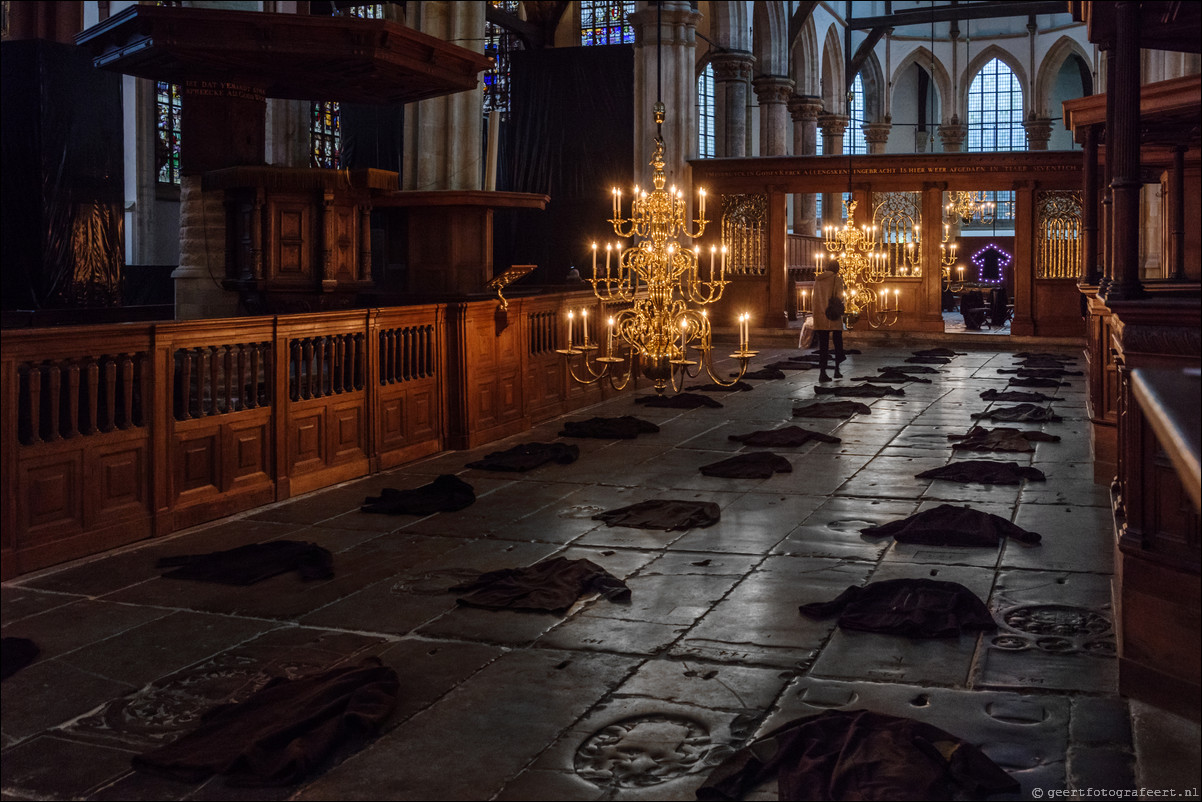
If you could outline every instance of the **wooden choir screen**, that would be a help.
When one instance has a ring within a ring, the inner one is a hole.
[[[3,484],[2,574],[5,578],[151,536],[169,532],[414,460],[450,446],[464,448],[523,431],[535,423],[602,399],[610,390],[571,384],[556,350],[567,309],[588,306],[596,322],[606,312],[590,294],[569,293],[512,300],[503,326],[495,300],[253,318],[7,331],[2,346]]]

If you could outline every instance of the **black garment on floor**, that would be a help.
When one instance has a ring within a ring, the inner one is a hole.
[[[632,528],[672,531],[709,527],[720,521],[720,508],[716,503],[678,500],[655,499],[593,515],[593,519],[605,522],[607,526],[620,526]]]
[[[853,348],[845,348],[843,352],[846,355],[858,355],[862,353],[861,350]],[[820,355],[820,346],[816,345],[811,348],[810,355]]]
[[[634,399],[636,403],[653,408],[666,408],[693,409],[701,407],[722,408],[723,404],[708,396],[693,393],[683,392],[672,395],[659,395],[639,396]]]
[[[581,421],[567,421],[558,436],[606,439],[633,439],[642,434],[659,432],[659,427],[653,423],[631,416],[624,416],[615,418],[597,417]]]
[[[914,638],[955,638],[967,631],[994,631],[997,625],[985,604],[967,588],[957,583],[918,578],[885,580],[862,587],[849,587],[832,601],[799,605],[799,612],[807,617],[820,619],[838,615],[838,626],[843,629],[899,635]]]
[[[630,591],[624,582],[587,559],[573,560],[555,556],[528,567],[503,569],[484,573],[474,580],[451,588],[451,592],[468,594],[458,598],[457,602],[462,605],[492,609],[504,609],[562,614],[582,596],[598,592],[613,602],[630,602]]]
[[[1073,362],[1077,361],[1077,357],[1068,356],[1047,352],[1028,352],[1024,351],[1013,354],[1015,358],[1031,360],[1029,359],[1053,360],[1061,362]]]
[[[1039,357],[1029,357],[1019,363],[1019,367],[1030,369],[1066,369],[1071,366],[1075,366],[1075,360],[1070,360],[1063,358]]]
[[[393,710],[399,690],[398,674],[372,657],[357,666],[343,667],[296,679],[276,678],[241,703],[219,706],[205,713],[198,728],[167,745],[133,758],[133,768],[185,782],[200,782],[215,774],[227,775],[229,785],[278,786],[293,784],[313,774],[332,755],[366,743]]]
[[[795,426],[788,426],[772,430],[761,430],[745,434],[731,435],[727,439],[750,446],[765,447],[797,447],[814,440],[827,443],[836,443],[841,442],[841,438]]]
[[[893,537],[896,542],[940,546],[960,546],[981,547],[996,546],[1002,538],[1008,537],[1028,545],[1038,545],[1042,536],[1017,526],[1005,518],[967,507],[943,504],[899,520],[860,530],[863,537],[871,539]]]
[[[905,365],[901,366],[889,366],[878,368],[878,372],[882,373],[891,372],[896,372],[910,374],[938,374],[942,372],[938,369],[923,365]]]
[[[971,417],[981,419],[1006,422],[1061,422],[1062,417],[1053,413],[1051,409],[1033,404],[1021,404],[1016,406],[1000,408],[979,413],[972,413]]]
[[[744,381],[740,380],[726,386],[715,383],[711,383],[690,388],[692,390],[711,392],[742,392],[754,390],[754,386]]]
[[[701,466],[699,470],[703,475],[722,478],[768,478],[777,473],[789,473],[793,471],[792,464],[785,458],[771,452],[749,452],[739,454],[727,459]]]
[[[953,357],[961,355],[966,355],[966,352],[956,352],[953,350],[945,348],[933,348],[912,352],[913,356],[924,357]]]
[[[905,359],[905,363],[922,364],[932,364],[945,365],[951,362],[951,358],[928,356],[913,356]]]
[[[933,382],[929,379],[924,378],[897,371],[887,371],[874,376],[851,377],[851,381],[861,381],[873,383],[907,382],[924,383],[928,384]]]
[[[814,716],[795,719],[775,729],[727,758],[710,773],[696,793],[698,800],[739,800],[775,775],[778,787],[776,797],[781,800],[930,800],[983,799],[992,794],[1018,791],[1020,785],[976,747],[930,724],[863,710],[830,710]]]
[[[467,464],[467,468],[496,471],[525,472],[551,462],[559,464],[571,464],[579,458],[579,446],[554,442],[550,443],[534,442],[516,445],[503,451],[489,453],[481,459]]]
[[[889,386],[875,386],[868,384],[863,384],[848,387],[828,386],[815,386],[815,394],[837,395],[841,397],[862,398],[872,397],[873,398],[889,396],[905,396],[904,390]]]
[[[991,389],[980,393],[980,399],[988,401],[1025,402],[1042,402],[1055,400],[1055,397],[1038,392],[1008,391],[999,391],[995,389]]]
[[[813,370],[818,369],[818,365],[808,362],[804,362],[788,360],[784,360],[771,363],[765,367],[766,369],[782,371],[796,371]]]
[[[440,475],[432,482],[419,488],[404,490],[384,488],[379,496],[365,498],[361,511],[367,513],[417,515],[422,516],[440,512],[457,511],[473,504],[475,500],[474,487],[454,475]]]
[[[767,367],[754,371],[750,371],[743,374],[743,379],[760,380],[778,380],[786,378],[785,372],[775,368]],[[732,377],[738,375],[737,373],[731,373]]]
[[[1059,442],[1061,437],[1032,430],[1021,430],[1013,428],[1001,427],[990,430],[979,426],[973,426],[966,435],[948,435],[948,440],[953,442],[952,449],[957,450],[1015,452],[1023,453],[1035,451],[1032,442]]]
[[[915,474],[916,478],[937,479],[962,483],[974,483],[1008,485],[1018,484],[1025,479],[1029,481],[1046,481],[1046,475],[1038,469],[1013,462],[1002,462],[990,460],[965,460],[951,463],[947,465]]]
[[[15,637],[5,637],[0,640],[0,681],[5,680],[32,663],[41,652],[33,641],[25,638]]]
[[[1040,378],[1014,378],[1009,380],[1009,385],[1023,387],[1049,387],[1070,386],[1069,382],[1059,382],[1054,379]]]
[[[799,407],[792,408],[792,417],[806,417],[828,419],[836,419],[847,418],[858,413],[871,414],[871,408],[862,403],[849,401],[840,401],[836,402],[815,402]]]
[[[213,553],[179,555],[160,558],[156,564],[156,568],[175,568],[163,574],[165,578],[203,581],[240,586],[250,585],[280,574],[296,571],[303,580],[320,580],[334,576],[332,555],[328,550],[309,542],[278,540],[263,543],[253,544]]]
[[[1043,367],[1037,368],[1022,367],[1015,369],[997,369],[998,374],[1016,374],[1021,377],[1028,378],[1060,378],[1066,376],[1080,376],[1085,374],[1081,371],[1068,370],[1063,368],[1055,368]]]

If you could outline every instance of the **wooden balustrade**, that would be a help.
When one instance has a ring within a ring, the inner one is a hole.
[[[612,389],[571,383],[559,354],[568,308],[589,308],[593,338],[603,337],[606,311],[589,292],[515,298],[501,316],[495,300],[254,318],[6,331],[3,340],[3,574],[5,578],[144,538],[162,534],[417,459],[448,447],[468,447],[520,432],[538,422],[600,400]]]

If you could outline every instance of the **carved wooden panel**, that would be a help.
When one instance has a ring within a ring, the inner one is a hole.
[[[220,485],[219,473],[220,465],[218,432],[215,427],[206,427],[197,433],[189,432],[182,435],[176,447],[172,463],[175,477],[174,486],[176,497],[198,490],[205,489],[217,490]]]
[[[328,451],[330,465],[364,455],[364,438],[362,396],[347,402],[332,406],[328,412],[330,440]]]
[[[232,490],[251,485],[270,481],[269,418],[228,425],[225,441],[227,446],[225,490]]]
[[[340,204],[332,207],[327,213],[330,218],[327,223],[327,230],[331,234],[325,246],[329,252],[330,264],[325,278],[332,278],[342,281],[357,281],[358,243],[358,218],[357,207]]]
[[[84,522],[82,468],[82,451],[52,454],[22,462],[19,468],[18,483],[18,497],[20,501],[20,518],[22,533],[18,540],[18,548],[27,547],[79,532],[83,530]]]
[[[90,460],[91,468],[87,482],[88,502],[95,508],[88,511],[88,519],[96,521],[118,518],[147,511],[147,456],[143,443],[117,445],[97,450]]]
[[[293,200],[276,199],[270,204],[271,214],[271,224],[275,236],[268,239],[273,251],[267,274],[268,278],[305,280],[313,277],[312,250],[314,246],[313,229],[313,210],[310,204],[301,199]]]
[[[323,406],[301,413],[293,413],[290,423],[290,464],[293,471],[307,471],[320,469],[326,463],[326,440],[324,432],[325,418]]]

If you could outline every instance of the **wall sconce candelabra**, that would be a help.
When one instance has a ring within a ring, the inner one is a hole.
[[[854,216],[858,201],[844,200],[846,223],[841,227],[828,225],[824,229],[824,244],[832,259],[837,261],[845,289],[845,323],[850,329],[864,315],[872,328],[891,326],[897,322],[899,312],[900,290],[895,288],[892,293],[880,286],[889,275],[888,254],[878,248],[876,226],[861,225],[858,229],[854,224]],[[822,259],[827,254],[819,254],[818,272],[822,271]]]
[[[593,274],[588,279],[597,298],[608,304],[631,304],[608,320],[604,356],[593,356],[600,346],[589,341],[587,324],[582,326],[584,344],[576,345],[573,339],[574,314],[569,311],[567,348],[560,350],[573,381],[589,385],[607,378],[616,389],[623,389],[634,374],[636,358],[642,374],[653,381],[656,393],[681,390],[685,377],[694,378],[704,368],[713,382],[727,386],[741,378],[750,359],[757,354],[749,349],[750,315],[739,315],[739,349],[730,355],[740,362],[736,379],[724,382],[712,369],[712,324],[702,307],[720,299],[726,284],[726,247],[710,246],[708,277],[695,249],[678,244],[678,237],[701,238],[706,228],[704,189],[699,190],[696,230],[690,232],[683,192],[675,187],[665,189],[663,126],[664,104],[657,102],[654,109],[657,132],[651,165],[653,169],[652,192],[635,187],[628,217],[623,216],[621,191],[613,188],[613,217],[609,220],[618,238],[637,240],[629,247],[607,243],[603,273],[598,263],[597,243],[593,244]],[[577,373],[576,358],[583,354],[583,375]],[[697,352],[697,359],[690,359],[689,348]]]

